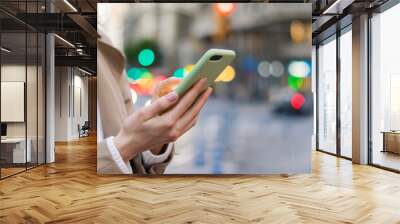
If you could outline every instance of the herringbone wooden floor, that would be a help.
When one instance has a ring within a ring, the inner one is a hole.
[[[141,177],[113,176],[101,177],[96,175],[96,143],[94,138],[87,138],[82,141],[57,145],[57,163],[40,167],[7,179],[0,181],[0,223],[172,223],[381,223],[400,223],[400,175],[368,166],[353,165],[348,161],[317,152],[313,153],[313,173],[289,176],[249,176],[245,175],[229,176],[191,176]]]

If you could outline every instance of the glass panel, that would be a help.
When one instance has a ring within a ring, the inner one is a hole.
[[[335,39],[323,45],[320,45],[318,49],[319,52],[318,57],[318,76],[319,74],[318,81],[319,81],[318,86],[319,89],[318,94],[319,124],[319,131],[318,135],[319,145],[318,144],[319,149],[332,153],[336,153],[336,41]]]
[[[28,168],[32,167],[37,165],[37,159],[38,155],[37,152],[38,148],[37,137],[38,127],[37,120],[38,113],[37,109],[38,100],[37,102],[38,94],[37,82],[38,78],[38,66],[37,68],[38,59],[37,55],[38,51],[37,47],[38,43],[38,37],[36,31],[27,33],[28,43],[27,60],[28,58],[27,67],[27,93],[26,97],[27,107],[26,106],[27,114],[27,141],[28,145],[27,149],[29,153],[28,152],[29,159],[28,157],[27,164]]]
[[[341,155],[351,158],[352,156],[352,32],[350,31],[343,34],[340,38],[340,67],[341,71],[340,74],[340,109],[341,131]]]
[[[313,92],[313,102],[317,102],[316,99],[316,75],[316,66],[317,54],[316,49],[317,49],[315,45],[313,45],[312,48],[312,58],[311,56],[312,63],[311,61],[312,67],[312,74],[311,72],[312,78],[312,86],[311,88]],[[317,110],[316,106],[313,106],[313,130],[312,145],[312,149],[314,150],[316,149],[316,145],[317,127],[317,113],[316,115]]]
[[[37,136],[38,130],[38,69],[38,34],[35,30],[31,30],[27,29],[27,80],[26,85],[27,91],[26,95],[27,125],[27,151],[31,153],[28,154],[27,167],[29,168],[37,166],[38,161],[38,140]],[[39,10],[37,1],[33,1],[31,2],[27,2],[26,13],[37,13]],[[38,17],[33,17],[32,20],[37,20]],[[35,23],[38,21],[31,21]]]
[[[372,126],[372,163],[393,169],[400,170],[400,105],[399,101],[400,91],[400,69],[398,59],[398,52],[400,52],[400,34],[396,28],[400,19],[400,5],[397,5],[392,8],[380,14],[375,15],[371,20],[372,24],[372,76],[371,85],[372,91],[372,110],[371,114]]]
[[[45,55],[45,35],[36,32],[36,30],[31,30],[24,24],[15,20],[0,12],[0,19],[7,19],[7,23],[0,23],[1,37],[1,87],[1,105],[0,109],[2,113],[2,144],[0,144],[0,174],[1,178],[22,171],[45,161],[45,145],[44,141],[45,131],[45,77],[44,73]],[[0,6],[5,9],[15,14],[28,12],[29,13],[43,13],[45,9],[45,0],[28,2],[26,1],[1,1]]]
[[[6,33],[4,31],[1,35],[1,46],[7,50],[1,50],[1,119],[2,127],[1,154],[2,178],[25,170],[26,162],[27,158],[30,158],[30,151],[26,152],[26,131],[25,108],[26,74],[26,32],[10,32]]]

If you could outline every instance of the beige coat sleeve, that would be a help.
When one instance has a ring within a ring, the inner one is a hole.
[[[132,166],[133,173],[140,174],[163,174],[166,168],[172,159],[175,150],[173,148],[167,160],[161,163],[154,164],[148,167],[145,166],[143,160],[142,154],[139,155],[134,158],[135,159],[130,160],[131,168]]]
[[[116,135],[122,126],[124,120],[134,111],[132,101],[131,94],[128,83],[124,76],[125,60],[121,52],[115,48],[108,42],[106,38],[98,39],[97,56],[97,69],[98,101],[101,126],[105,138]],[[114,161],[107,147],[106,140],[98,141],[98,149],[97,170],[99,174],[122,174],[122,173],[118,166]],[[132,168],[134,174],[159,174],[163,173],[166,167],[173,157],[173,150],[169,157],[165,162],[153,165],[149,167],[144,166],[142,155],[140,154],[130,161]]]
[[[97,143],[97,170],[98,174],[120,174],[122,173],[118,166],[112,158],[107,145],[106,140],[103,140]],[[174,149],[173,149],[167,160],[161,163],[153,164],[152,166],[146,167],[144,164],[143,159],[141,154],[137,155],[137,156],[129,162],[132,168],[133,174],[163,174],[166,168],[170,162],[172,158],[174,153]]]

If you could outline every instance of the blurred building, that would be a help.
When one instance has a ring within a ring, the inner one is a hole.
[[[268,100],[270,96],[269,88],[286,88],[286,93],[289,93],[288,82],[289,73],[288,68],[290,62],[300,60],[308,62],[306,66],[310,67],[311,49],[311,18],[309,12],[311,5],[304,7],[282,7],[278,4],[267,6],[261,3],[245,4],[223,5],[218,9],[218,4],[143,4],[139,5],[125,4],[123,8],[115,4],[109,6],[114,10],[107,9],[108,13],[124,8],[123,20],[120,20],[123,35],[117,38],[117,42],[125,44],[146,39],[151,39],[158,43],[164,56],[160,66],[167,68],[164,75],[170,76],[175,69],[195,63],[204,51],[210,48],[227,48],[240,52],[234,62],[235,77],[230,84],[231,88],[227,88],[223,85],[217,85],[217,93],[235,98],[249,99],[253,97]],[[310,91],[310,79],[304,78],[303,91]],[[280,91],[272,91],[276,94]]]

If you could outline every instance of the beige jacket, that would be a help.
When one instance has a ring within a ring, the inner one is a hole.
[[[112,158],[107,147],[106,138],[112,136],[116,136],[122,126],[124,119],[134,111],[130,90],[127,81],[124,76],[125,59],[122,53],[111,45],[104,35],[98,39],[97,50],[97,83],[98,109],[101,116],[101,126],[103,130],[104,139],[97,143],[97,170],[98,174],[121,174],[120,170]],[[130,163],[134,174],[159,174],[163,173],[166,167],[172,158],[173,150],[166,162],[155,164],[149,167],[145,167],[143,161],[142,154],[137,155]]]

